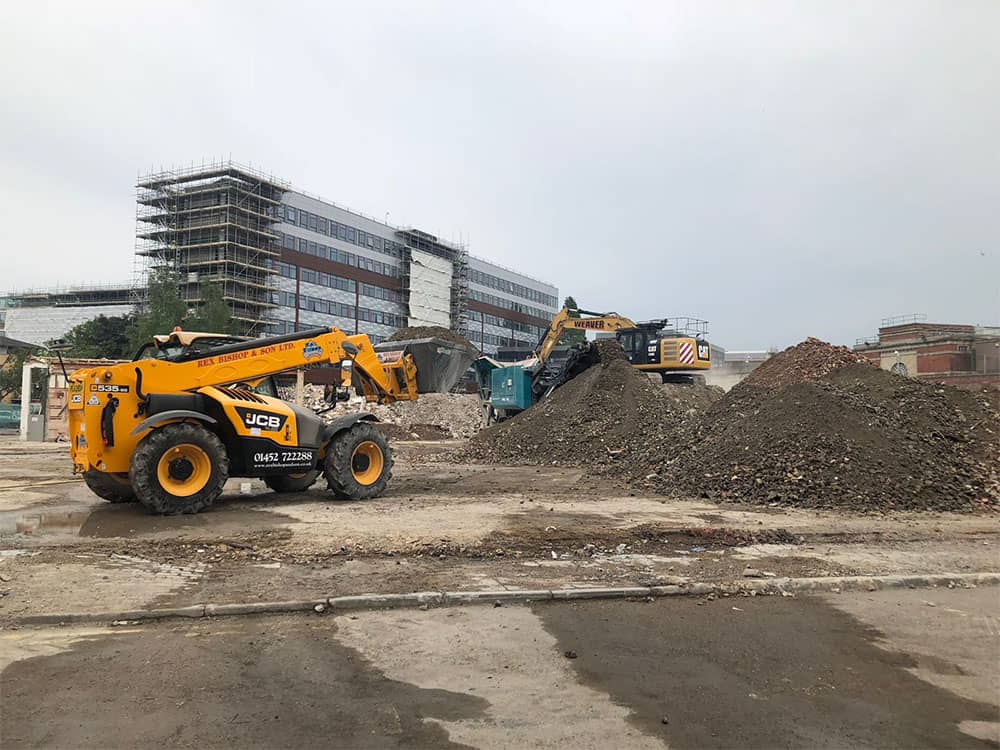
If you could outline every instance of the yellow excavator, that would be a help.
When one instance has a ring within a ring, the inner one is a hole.
[[[577,330],[614,334],[630,363],[639,370],[660,375],[662,382],[694,383],[699,373],[711,368],[711,349],[704,337],[708,322],[693,318],[671,318],[638,323],[613,311],[603,313],[565,307],[554,317],[530,359],[508,366],[489,357],[480,357],[475,364],[480,397],[483,405],[485,425],[501,421],[533,405],[595,363],[593,346],[586,342],[568,346],[558,346],[566,331]]]
[[[275,492],[306,491],[322,473],[337,499],[372,499],[384,491],[391,476],[392,451],[373,414],[355,413],[324,422],[315,412],[261,391],[260,384],[285,371],[319,364],[339,365],[351,371],[351,387],[371,403],[416,400],[421,390],[414,358],[422,355],[401,342],[391,351],[375,351],[367,335],[348,335],[336,328],[318,328],[286,335],[252,340],[176,330],[145,345],[134,361],[75,371],[69,377],[69,428],[74,469],[95,494],[113,503],[137,500],[152,512],[163,514],[196,513],[214,504],[229,477],[260,477]],[[435,390],[447,390],[455,383],[433,383]],[[343,390],[335,394],[334,403],[350,396]],[[441,360],[441,347],[434,347],[433,356]]]

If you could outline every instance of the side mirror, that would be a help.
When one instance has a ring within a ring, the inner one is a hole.
[[[346,354],[352,357],[359,354],[360,350],[355,344],[349,341],[344,341],[342,344],[342,348]]]

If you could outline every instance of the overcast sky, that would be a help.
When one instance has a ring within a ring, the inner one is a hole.
[[[638,319],[684,314],[710,319],[712,340],[729,349],[784,347],[810,334],[843,344],[874,331],[885,316],[921,312],[941,322],[1000,323],[1000,1],[920,2],[605,2],[193,3],[73,2],[4,3],[0,13],[0,290],[130,278],[135,230],[134,188],[137,172],[229,157],[281,176],[297,187],[365,213],[468,242],[470,252],[556,284],[586,308],[616,310]]]

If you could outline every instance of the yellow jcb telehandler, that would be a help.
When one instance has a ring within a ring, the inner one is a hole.
[[[382,494],[391,476],[392,451],[371,414],[359,413],[342,416],[326,424],[315,412],[260,392],[256,385],[279,373],[308,365],[339,364],[351,371],[350,385],[369,402],[385,403],[417,399],[419,390],[414,354],[403,342],[393,351],[375,351],[367,335],[348,335],[336,328],[319,328],[281,336],[252,340],[181,331],[156,338],[141,350],[135,361],[76,371],[70,375],[69,420],[73,466],[96,495],[114,503],[137,500],[152,512],[163,514],[198,513],[219,498],[228,477],[260,477],[275,492],[306,491],[322,473],[336,498],[365,499]],[[434,348],[434,356],[441,360],[441,347]],[[454,384],[437,384],[442,391]]]

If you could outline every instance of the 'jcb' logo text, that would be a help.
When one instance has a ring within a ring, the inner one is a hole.
[[[282,415],[241,408],[237,409],[246,427],[250,429],[256,428],[265,431],[280,431],[286,420],[286,416]]]

